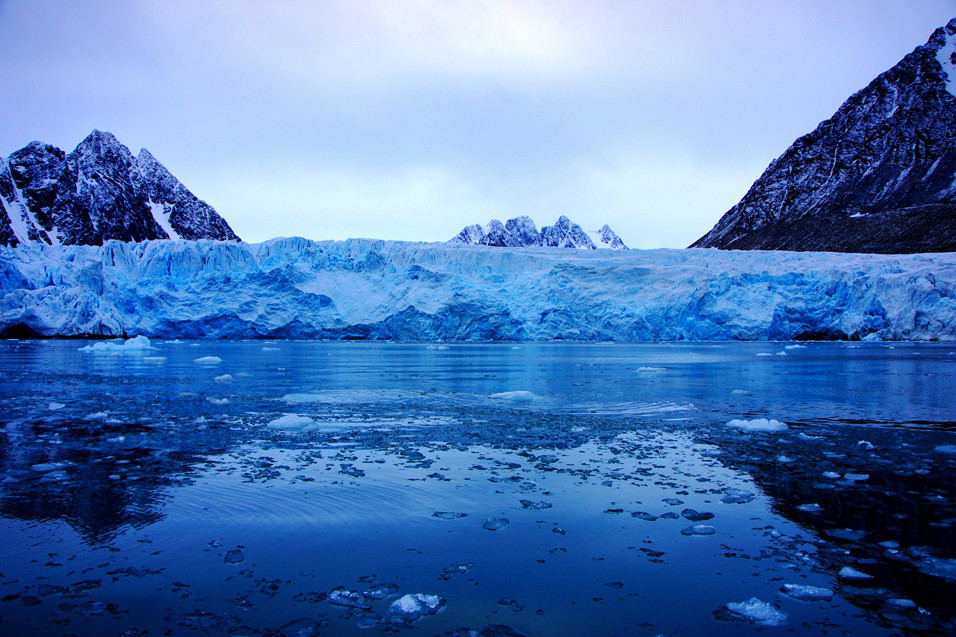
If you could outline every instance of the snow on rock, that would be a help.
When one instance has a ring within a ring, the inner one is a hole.
[[[445,604],[445,600],[436,595],[416,593],[417,594],[407,594],[394,601],[390,606],[388,610],[389,617],[394,621],[409,623],[413,622],[426,615],[435,614]]]
[[[360,240],[315,242],[293,237],[254,244],[213,241],[106,242],[103,246],[49,246],[37,243],[0,248],[0,335],[118,336],[130,332],[152,338],[309,338],[435,341],[548,340],[781,340],[810,339],[956,340],[956,254],[880,255],[694,250],[549,250]]]
[[[788,426],[784,423],[778,420],[772,419],[757,419],[749,420],[735,419],[727,422],[727,427],[738,429],[744,431],[767,432],[778,432],[787,430]]]

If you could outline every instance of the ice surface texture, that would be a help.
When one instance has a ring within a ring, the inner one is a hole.
[[[488,248],[480,246],[354,240],[322,243],[292,237],[255,244],[209,241],[108,242],[102,246],[49,246],[38,244],[0,248],[0,334],[8,336],[139,335],[164,338],[298,338],[492,341],[497,340],[785,340],[807,338],[956,340],[956,254],[905,255],[897,256],[700,250],[612,251]]]

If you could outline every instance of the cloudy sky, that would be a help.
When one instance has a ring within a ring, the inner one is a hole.
[[[198,196],[213,205],[247,242],[294,234],[315,239],[358,237],[435,241],[449,239],[466,224],[529,214],[540,227],[565,214],[589,230],[608,222],[631,247],[684,247],[706,232],[789,143],[831,115],[848,96],[898,61],[956,13],[955,0],[630,1],[440,0],[274,0],[0,0],[0,156],[37,139],[70,150],[94,128],[111,131],[135,152],[145,146]]]

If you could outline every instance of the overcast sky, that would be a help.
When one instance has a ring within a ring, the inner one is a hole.
[[[190,0],[0,0],[0,156],[38,139],[70,151],[94,128],[111,131],[135,153],[145,146],[193,192],[216,208],[245,241],[295,235],[316,239],[359,237],[445,241],[467,224],[528,214],[540,225],[550,225],[562,213],[589,230],[607,223],[632,247],[685,247],[712,227],[777,155],[831,114],[850,96],[917,46],[956,14],[956,0],[630,1],[626,2],[485,0],[334,1]]]

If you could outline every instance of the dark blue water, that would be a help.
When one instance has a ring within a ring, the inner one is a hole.
[[[0,635],[347,635],[375,633],[510,635],[952,634],[956,586],[956,346],[944,344],[648,344],[434,345],[286,342],[152,342],[153,349],[130,352],[81,351],[84,341],[0,343]],[[389,611],[406,595],[422,593],[440,607],[417,619]],[[757,431],[762,419],[775,431]]]

